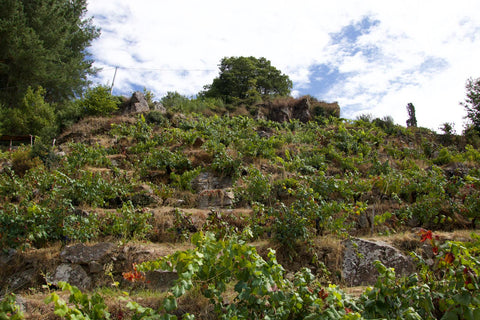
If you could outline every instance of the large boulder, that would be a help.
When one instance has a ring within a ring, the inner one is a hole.
[[[143,113],[149,112],[150,110],[148,103],[143,93],[138,91],[137,91],[133,93],[131,98],[124,105],[122,109],[122,114]]]
[[[343,263],[343,279],[347,285],[351,286],[368,285],[374,285],[378,276],[378,271],[374,265],[374,261],[378,260],[383,263],[386,267],[393,267],[397,275],[408,275],[415,271],[415,267],[412,258],[403,254],[402,252],[386,243],[379,241],[373,241],[361,239],[352,239],[344,242],[345,249]]]
[[[81,266],[77,264],[73,264],[63,263],[57,267],[54,275],[50,282],[56,286],[60,281],[67,282],[72,285],[77,287],[80,289],[85,290],[90,288],[92,284],[91,278],[89,277],[87,273]]]
[[[77,264],[87,265],[94,261],[103,261],[113,250],[116,246],[112,243],[102,242],[104,243],[98,243],[92,246],[88,246],[81,243],[68,246],[60,253],[60,257],[63,262],[67,262]]]

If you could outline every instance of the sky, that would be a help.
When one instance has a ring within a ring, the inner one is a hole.
[[[311,0],[244,0],[240,1],[232,0],[89,0],[87,10],[94,24],[101,28],[101,36],[93,42],[89,50],[100,72],[91,80],[99,84],[114,85],[113,94],[130,96],[134,90],[151,90],[157,101],[169,91],[176,91],[187,96],[194,96],[219,75],[218,65],[223,57],[244,56],[264,57],[293,81],[292,96],[300,96],[308,94],[328,102],[337,101],[341,108],[341,116],[350,120],[366,113],[376,117],[392,116],[397,124],[405,126],[408,116],[406,105],[411,102],[415,107],[418,126],[438,130],[443,123],[453,123],[458,134],[462,132],[465,121],[466,110],[460,103],[466,99],[466,79],[480,77],[480,0],[409,0],[397,1],[375,0],[337,0],[333,1]]]

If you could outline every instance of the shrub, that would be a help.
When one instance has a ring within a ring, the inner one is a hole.
[[[12,168],[17,175],[22,176],[30,169],[38,166],[42,164],[42,161],[37,157],[32,157],[30,148],[22,148],[15,151],[12,155]]]
[[[81,104],[87,114],[92,115],[108,115],[114,112],[118,109],[119,102],[117,98],[111,95],[109,87],[104,85],[100,85],[93,88],[88,89],[85,94],[82,100],[81,99]]]
[[[146,122],[150,124],[153,124],[161,126],[167,126],[168,124],[168,120],[162,112],[153,110],[146,114],[145,117]]]
[[[438,156],[433,160],[433,163],[437,165],[445,165],[451,163],[454,159],[449,150],[447,149],[449,148],[442,148],[439,152]]]

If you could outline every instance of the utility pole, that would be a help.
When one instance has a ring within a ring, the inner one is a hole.
[[[116,76],[118,68],[118,65],[117,67],[116,65],[115,70],[112,82],[110,93],[111,94],[113,93],[113,89]]]

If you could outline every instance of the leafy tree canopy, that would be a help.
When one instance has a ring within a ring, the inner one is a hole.
[[[461,104],[465,107],[467,113],[467,117],[471,122],[475,130],[480,133],[480,78],[476,79],[469,78],[467,81],[466,87],[467,91],[465,102]]]
[[[0,5],[0,103],[10,108],[19,106],[29,87],[36,88],[42,86],[45,90],[45,100],[49,102],[59,102],[80,94],[87,83],[87,76],[95,71],[92,67],[93,61],[89,59],[86,49],[94,39],[99,36],[99,30],[92,23],[91,19],[83,19],[86,12],[86,0],[1,0]]]
[[[224,99],[226,103],[253,102],[272,96],[285,96],[289,95],[292,87],[292,82],[287,75],[281,73],[281,71],[272,66],[270,61],[264,58],[246,57],[226,57],[221,60],[220,67],[220,73],[218,77],[214,79],[212,84],[204,87],[204,91],[200,94],[208,97]]]

